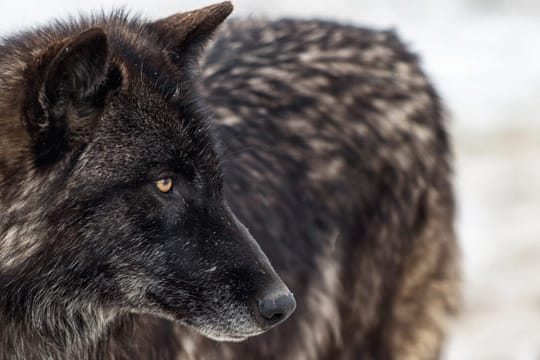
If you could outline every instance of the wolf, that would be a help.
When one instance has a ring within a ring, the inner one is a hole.
[[[453,225],[452,159],[443,106],[418,61],[393,31],[374,30],[322,21],[237,19],[223,23],[233,9],[229,1],[157,20],[147,20],[118,11],[63,21],[4,37],[0,51],[0,359],[436,359],[440,354],[447,325],[459,302],[459,255]]]

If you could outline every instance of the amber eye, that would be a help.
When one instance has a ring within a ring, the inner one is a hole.
[[[173,186],[173,182],[172,178],[163,178],[155,182],[155,184],[159,191],[163,193],[167,193],[170,192]]]

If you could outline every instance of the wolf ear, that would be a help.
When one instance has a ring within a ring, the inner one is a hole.
[[[95,112],[102,106],[109,91],[120,86],[121,80],[120,71],[109,66],[108,40],[104,30],[97,28],[93,28],[72,37],[51,45],[26,71],[27,86],[23,118],[24,123],[32,139],[37,162],[49,162],[54,160],[80,137],[87,135],[96,119]]]
[[[197,10],[176,14],[151,23],[147,26],[150,31],[156,33],[159,40],[165,47],[173,62],[178,65],[188,65],[197,60],[207,42],[211,37],[217,28],[229,15],[233,9],[233,5],[227,1],[209,6]]]

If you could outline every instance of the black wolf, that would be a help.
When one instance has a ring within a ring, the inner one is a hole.
[[[417,57],[409,52],[392,32],[370,30],[318,21],[231,21],[215,31],[233,9],[227,2],[152,22],[131,17],[119,12],[57,23],[5,38],[0,47],[0,359],[434,359],[439,354],[448,318],[456,308],[458,278],[449,143],[438,96],[419,67]],[[217,34],[207,51],[202,51],[213,33]]]

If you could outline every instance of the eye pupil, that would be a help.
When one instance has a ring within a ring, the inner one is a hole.
[[[173,182],[171,178],[164,178],[162,179],[161,179],[156,182],[156,186],[160,192],[164,193],[168,193],[172,188],[173,184]]]

